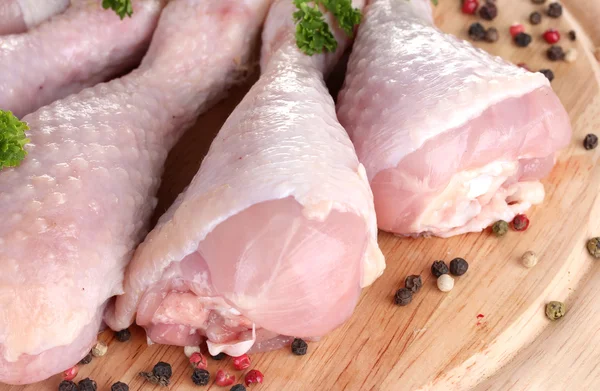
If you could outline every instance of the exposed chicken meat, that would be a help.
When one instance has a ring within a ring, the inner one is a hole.
[[[345,84],[338,101],[338,116],[350,135],[360,160],[364,164],[373,190],[379,228],[404,235],[432,234],[444,237],[471,231],[480,231],[499,219],[509,220],[544,199],[544,190],[539,180],[549,173],[554,163],[554,153],[570,141],[571,129],[567,113],[541,73],[530,73],[440,31],[433,26],[429,0],[371,0],[359,30],[349,63]]]
[[[337,327],[351,315],[362,288],[374,281],[382,272],[385,265],[376,240],[377,232],[372,197],[363,168],[359,163],[349,138],[336,119],[333,101],[324,83],[324,76],[336,62],[348,41],[343,32],[335,31],[340,43],[337,53],[310,57],[300,52],[295,43],[292,0],[279,0],[272,6],[263,32],[262,75],[221,129],[194,179],[138,249],[127,271],[124,295],[118,298],[106,321],[112,328],[121,329],[132,323],[137,313],[137,323],[144,326],[153,341],[178,345],[195,344],[206,338],[211,355],[223,351],[234,356],[243,354],[254,344],[256,350],[275,349],[290,341],[289,336],[320,336]]]
[[[0,35],[9,34],[20,33],[24,32],[28,29],[36,26],[54,15],[63,12],[68,6],[71,0],[2,0],[0,3]]]
[[[86,90],[45,107],[24,118],[30,127],[27,157],[18,168],[0,171],[0,300],[0,382],[15,384],[34,382],[48,377],[75,364],[87,354],[96,337],[107,300],[114,295],[123,293],[124,270],[137,243],[143,238],[155,201],[154,196],[168,150],[185,128],[229,86],[246,72],[254,39],[266,10],[265,1],[203,0],[171,0],[163,13],[148,53],[139,69],[124,77]]]

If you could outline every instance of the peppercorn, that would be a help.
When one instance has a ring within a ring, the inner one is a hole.
[[[102,342],[99,341],[92,349],[92,355],[95,357],[101,357],[105,355],[107,351],[108,348],[107,345]]]
[[[557,43],[560,39],[560,34],[558,30],[552,28],[543,33],[543,37],[546,41],[546,42],[550,44],[553,44]]]
[[[531,24],[533,25],[537,25],[541,23],[542,16],[540,12],[535,11],[530,14],[530,18],[529,19]]]
[[[464,275],[467,271],[469,266],[465,259],[459,258],[454,258],[450,263],[450,268],[449,266],[450,273],[456,276],[460,276]]]
[[[251,384],[259,384],[263,382],[264,378],[263,374],[260,371],[256,370],[251,370],[246,374],[245,379],[245,383],[247,387]]]
[[[124,329],[115,333],[115,335],[116,339],[120,342],[124,342],[128,341],[131,337],[131,333],[130,332],[128,328]]]
[[[530,268],[536,265],[538,261],[537,255],[532,251],[526,251],[522,256],[521,261],[524,266],[528,268]]]
[[[68,369],[63,372],[63,379],[66,380],[72,380],[77,376],[79,369],[80,368],[76,365]]]
[[[557,45],[552,45],[547,51],[547,57],[552,61],[556,61],[564,59],[565,54],[561,46]]]
[[[79,364],[86,365],[90,363],[93,359],[93,357],[91,351],[85,356],[85,357],[80,360]]]
[[[547,12],[548,16],[555,18],[557,18],[561,16],[563,11],[562,7],[558,2],[554,2],[549,5]]]
[[[301,356],[306,354],[307,352],[308,347],[307,343],[303,340],[299,338],[295,338],[292,343],[291,345],[292,353],[295,355]]]
[[[219,361],[222,360],[228,356],[224,353],[222,352],[218,354],[213,356],[214,355],[211,355],[211,359]]]
[[[543,4],[547,1],[545,0],[533,0],[531,1],[535,4]]]
[[[509,31],[510,34],[513,38],[520,33],[524,32],[525,30],[524,26],[523,25],[518,23],[515,23],[510,26]]]
[[[546,315],[549,319],[554,321],[555,320],[559,319],[565,316],[566,312],[566,307],[564,303],[556,301],[551,301],[546,305],[546,309],[545,311]]]
[[[470,38],[475,41],[480,41],[484,39],[485,39],[486,34],[486,30],[480,23],[476,22],[469,27],[468,33]]]
[[[78,387],[79,391],[96,391],[97,389],[97,385],[95,381],[90,379],[91,378],[85,378],[78,383]]]
[[[594,238],[593,238],[588,241],[586,246],[589,253],[591,255],[596,258],[600,258],[600,237],[596,237]]]
[[[454,280],[451,276],[447,274],[442,274],[444,275],[439,276],[437,280],[437,286],[440,291],[444,292],[448,292],[453,289],[454,285]]]
[[[208,371],[204,369],[195,369],[191,377],[193,383],[200,386],[204,386],[208,384],[210,379],[210,375]]]
[[[76,384],[72,381],[68,380],[64,380],[59,384],[58,391],[78,391],[78,388]]]
[[[205,356],[203,355],[199,352],[195,352],[190,356],[189,361],[190,365],[195,369],[207,369],[208,364]]]
[[[151,372],[141,372],[140,371],[139,376],[143,378],[149,382],[153,384],[159,385],[164,387],[168,386],[170,382],[170,378],[162,377],[158,376]]]
[[[155,376],[164,378],[169,379],[171,378],[172,374],[172,369],[170,364],[161,361],[156,364],[153,368],[152,372]]]
[[[236,384],[229,390],[232,391],[246,391],[246,388],[241,384]]]
[[[235,369],[238,370],[244,370],[251,366],[251,362],[250,358],[247,354],[243,354],[242,356],[236,357],[233,358],[233,364]]]
[[[517,214],[513,220],[513,228],[517,231],[525,231],[528,227],[530,222],[526,215],[522,214]]]
[[[531,43],[532,39],[531,35],[530,35],[526,33],[522,32],[514,36],[514,42],[520,47],[526,47]]]
[[[492,27],[486,31],[485,40],[486,42],[493,43],[497,41],[498,41],[498,31],[496,28]]]
[[[501,237],[505,236],[508,231],[508,224],[506,221],[500,220],[493,224],[492,229],[493,233],[498,237]]]
[[[129,386],[126,384],[122,382],[116,382],[118,383],[114,383],[111,387],[111,391],[129,391]]]
[[[479,5],[478,1],[476,0],[463,0],[462,11],[465,14],[471,15],[475,14],[476,11]]]
[[[446,262],[439,260],[441,261],[436,261],[432,264],[431,269],[432,274],[436,277],[440,277],[441,275],[446,274],[449,272],[448,266],[444,263]]]
[[[570,30],[568,33],[568,35],[571,41],[575,41],[577,37],[576,34],[577,33],[573,30]]]
[[[479,16],[485,20],[491,21],[492,20],[496,17],[498,13],[497,6],[492,2],[486,2],[479,10]]]
[[[575,62],[578,56],[578,54],[577,49],[573,48],[570,48],[566,51],[564,60],[570,63]]]
[[[405,306],[411,303],[412,299],[412,292],[410,289],[404,288],[400,288],[396,293],[394,299],[395,304],[399,306]]]
[[[589,133],[591,134],[586,135],[583,145],[586,150],[590,150],[595,149],[598,145],[598,137],[594,134]]]
[[[200,347],[198,346],[185,346],[184,348],[184,352],[185,356],[189,358],[195,353],[200,353],[201,351]]]
[[[413,293],[417,293],[420,289],[422,286],[422,280],[420,275],[411,275],[405,278],[405,286],[406,288],[411,290]]]
[[[554,79],[554,73],[549,69],[543,69],[538,72],[542,73],[551,83]]]

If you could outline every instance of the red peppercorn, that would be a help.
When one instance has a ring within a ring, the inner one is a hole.
[[[231,375],[227,372],[221,369],[221,370],[217,371],[215,378],[215,384],[222,387],[228,386],[234,384],[236,379],[235,375]]]
[[[77,376],[79,369],[77,365],[74,366],[68,369],[63,372],[63,379],[68,381],[72,380]]]
[[[477,0],[464,0],[463,3],[462,8],[462,13],[467,14],[471,15],[475,14],[479,4]]]
[[[250,357],[246,354],[243,355],[238,357],[234,357],[233,359],[233,363],[236,370],[244,370],[250,367],[251,363]]]
[[[560,32],[555,29],[548,29],[543,35],[543,36],[547,43],[552,44],[557,43],[560,39]]]
[[[516,215],[513,221],[513,226],[516,231],[525,231],[528,227],[530,222],[526,215],[522,214],[517,214],[519,215]]]
[[[516,23],[512,25],[511,25],[509,30],[512,37],[514,37],[520,33],[524,32],[525,30],[524,26],[522,24],[518,24]]]
[[[205,356],[204,356],[199,352],[195,352],[190,356],[189,361],[191,365],[194,369],[207,369],[207,360]]]
[[[246,374],[245,378],[245,382],[246,386],[248,386],[252,384],[255,384],[262,383],[264,378],[263,374],[260,371],[256,370],[251,370]]]

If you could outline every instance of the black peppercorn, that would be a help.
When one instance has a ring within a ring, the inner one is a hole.
[[[204,369],[197,369],[199,368],[195,369],[191,377],[191,378],[195,385],[203,386],[208,384],[210,379],[210,375],[208,371]]]
[[[467,271],[469,266],[465,259],[459,258],[454,258],[450,263],[450,268],[449,266],[450,273],[456,276],[460,276],[464,275]]]
[[[594,134],[587,134],[584,140],[584,147],[586,150],[590,150],[595,149],[598,145],[598,137]]]
[[[552,61],[558,61],[564,59],[565,55],[565,54],[561,46],[556,45],[552,45],[547,51],[547,57]]]
[[[172,374],[172,369],[170,364],[161,361],[156,364],[153,368],[152,372],[155,376],[164,378],[169,379],[171,378]]]
[[[120,382],[116,382],[118,383],[114,383],[111,387],[111,391],[129,391],[129,387],[127,384]]]
[[[246,387],[244,385],[240,384],[236,384],[229,390],[232,391],[246,391]]]
[[[468,33],[470,38],[475,41],[480,41],[484,39],[485,39],[486,33],[486,31],[482,24],[476,22],[470,25]]]
[[[404,288],[400,288],[396,293],[394,297],[394,301],[396,305],[401,306],[405,306],[411,303],[412,299],[412,292],[410,289]]]
[[[432,274],[436,277],[436,278],[440,276],[449,272],[448,266],[446,265],[444,261],[436,261],[432,264],[431,269]]]
[[[292,343],[291,345],[292,353],[299,356],[304,355],[307,353],[308,346],[306,342],[304,340],[297,338],[295,338]]]
[[[499,37],[497,28],[491,27],[486,31],[485,40],[486,42],[493,43],[497,41],[498,41],[498,37]]]
[[[493,2],[487,2],[480,8],[479,13],[480,17],[484,19],[490,21],[497,17],[498,12],[497,7]]]
[[[80,364],[85,365],[90,363],[93,359],[92,353],[90,351],[84,358],[83,357],[79,363]]]
[[[530,15],[530,23],[534,25],[541,23],[542,16],[541,13],[536,11],[537,12],[532,12]]]
[[[76,384],[72,381],[63,380],[59,385],[58,390],[59,391],[78,391],[78,388]]]
[[[542,73],[551,83],[553,81],[554,77],[554,73],[549,69],[543,69],[538,72]]]
[[[577,37],[576,34],[577,33],[573,30],[572,30],[570,31],[569,31],[568,35],[571,41],[575,41]]]
[[[214,356],[211,355],[211,357],[214,361],[215,360],[219,361],[224,359],[225,357],[226,359],[226,354],[222,352]]]
[[[545,0],[533,0],[531,1],[535,4],[543,4],[547,1]]]
[[[410,290],[414,293],[418,292],[422,286],[422,280],[420,276],[421,275],[409,275],[405,280],[405,287]]]
[[[557,18],[561,16],[563,11],[562,7],[559,3],[555,2],[549,5],[547,12],[548,16],[555,18]]]
[[[520,47],[526,47],[531,43],[532,39],[531,35],[530,35],[526,33],[522,32],[517,34],[514,38],[515,43]]]
[[[131,337],[131,334],[129,330],[128,329],[124,329],[115,333],[115,335],[116,339],[120,342],[124,342],[128,341]]]
[[[79,391],[96,391],[97,389],[97,385],[95,381],[90,379],[91,378],[85,378],[78,383],[78,387]]]

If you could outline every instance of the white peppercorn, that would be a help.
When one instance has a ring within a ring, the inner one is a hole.
[[[538,263],[538,258],[536,254],[532,251],[526,251],[522,256],[521,260],[523,265],[528,268],[532,268],[534,266]]]
[[[184,349],[184,353],[186,357],[190,358],[192,355],[193,354],[197,352],[200,353],[201,351],[200,347],[198,346],[185,346]]]
[[[454,286],[454,280],[451,276],[447,274],[442,274],[444,275],[439,276],[437,280],[437,285],[439,290],[443,292],[448,292],[452,290]]]
[[[105,355],[108,349],[107,345],[104,343],[100,341],[98,341],[96,345],[92,348],[92,355],[95,357],[101,357]]]

